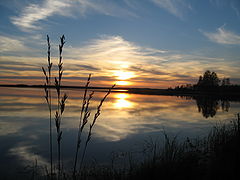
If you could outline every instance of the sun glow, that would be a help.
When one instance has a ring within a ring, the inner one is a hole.
[[[117,81],[117,83],[115,84],[120,85],[130,85],[130,82],[128,81]]]
[[[135,76],[133,72],[120,71],[116,71],[114,74],[114,77],[115,75],[117,79],[120,80],[126,80],[134,77]]]

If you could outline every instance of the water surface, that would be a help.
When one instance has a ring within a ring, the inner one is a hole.
[[[150,139],[161,138],[163,131],[173,135],[177,135],[180,139],[187,136],[191,137],[202,136],[206,135],[212,126],[219,122],[230,121],[240,110],[240,103],[236,101],[220,101],[201,98],[195,99],[170,96],[146,95],[128,94],[124,92],[113,92],[104,103],[102,109],[101,114],[93,130],[93,135],[88,148],[86,156],[86,162],[90,162],[94,159],[98,163],[107,163],[111,162],[113,152],[140,152],[143,148],[144,142]],[[0,101],[0,157],[1,161],[0,166],[0,170],[3,177],[17,177],[21,174],[28,171],[31,166],[36,162],[42,166],[49,166],[49,139],[48,135],[49,131],[49,112],[44,97],[44,93],[43,89],[25,88],[1,88]],[[79,90],[64,90],[69,96],[63,117],[62,124],[63,137],[62,144],[62,157],[65,167],[71,168],[75,151],[77,131],[82,100],[83,91]],[[96,108],[106,92],[95,92],[94,97],[90,105],[91,113],[89,121],[92,121]],[[56,130],[53,125],[54,159],[57,159],[56,144]],[[86,125],[87,132],[90,125]]]

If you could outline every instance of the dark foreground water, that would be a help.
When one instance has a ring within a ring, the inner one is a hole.
[[[113,92],[107,99],[102,108],[101,114],[93,130],[93,135],[88,148],[85,160],[86,163],[96,162],[100,164],[105,164],[109,163],[114,159],[114,155],[123,152],[132,152],[141,153],[144,149],[145,143],[157,139],[161,142],[163,135],[163,131],[171,135],[177,135],[179,139],[186,137],[190,137],[205,136],[216,123],[229,121],[235,117],[236,113],[240,112],[240,102],[236,101],[220,101],[202,97],[193,99],[170,96],[141,95],[129,94],[122,92]],[[49,112],[44,97],[43,89],[19,88],[0,88],[0,175],[4,178],[16,178],[31,171],[31,167],[36,163],[41,167],[49,167]],[[65,90],[69,97],[67,101],[62,123],[63,138],[62,141],[62,153],[63,165],[68,169],[72,169],[76,143],[76,138],[83,93],[81,90]],[[88,121],[92,121],[97,106],[105,93],[97,91],[90,105],[92,115]],[[53,122],[54,163],[56,163],[57,154],[56,149],[56,129]],[[88,131],[90,125],[87,125],[85,130]]]

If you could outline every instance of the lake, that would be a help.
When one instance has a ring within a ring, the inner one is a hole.
[[[88,147],[85,162],[87,163],[96,162],[100,164],[109,164],[113,159],[114,154],[120,154],[126,152],[132,152],[141,153],[145,147],[145,143],[150,141],[157,140],[161,142],[163,137],[163,131],[172,136],[177,135],[178,139],[183,139],[187,137],[202,137],[206,135],[213,126],[220,122],[230,122],[240,110],[240,101],[220,101],[205,97],[193,98],[189,98],[170,96],[129,94],[123,91],[111,93],[103,104],[101,114],[96,123],[93,129],[93,135]],[[18,177],[29,172],[36,161],[39,166],[49,166],[49,114],[47,105],[44,96],[44,90],[36,88],[13,88],[1,87],[0,100],[0,157],[1,161],[0,165],[0,169],[2,177]],[[76,145],[76,139],[83,94],[82,90],[75,89],[73,90],[64,90],[69,96],[67,100],[62,122],[62,158],[64,163],[64,167],[71,169],[73,165],[73,161]],[[96,108],[106,92],[95,92],[94,96],[90,104],[91,114],[89,121],[91,122],[96,111]],[[57,156],[56,139],[56,129],[53,121],[54,162],[56,163]],[[85,132],[90,128],[88,123],[85,128]],[[84,133],[82,138],[85,138],[87,133]]]

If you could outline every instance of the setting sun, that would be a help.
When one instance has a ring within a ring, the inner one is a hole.
[[[120,71],[116,71],[114,74],[114,77],[115,75],[117,79],[120,80],[126,80],[134,77],[135,76],[133,72]]]
[[[128,81],[117,81],[117,83],[115,84],[120,85],[130,85],[130,82]]]

